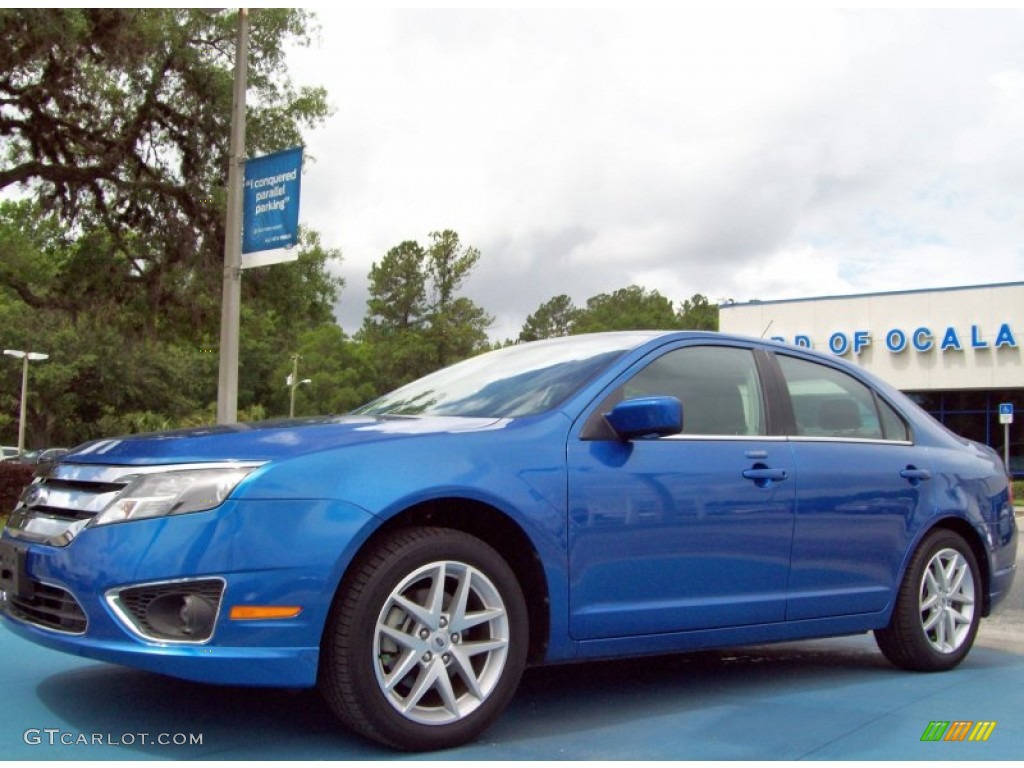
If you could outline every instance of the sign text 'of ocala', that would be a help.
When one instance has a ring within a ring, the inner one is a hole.
[[[994,337],[986,335],[981,325],[971,325],[969,331],[950,326],[940,331],[934,331],[925,325],[910,329],[895,327],[886,331],[880,344],[889,352],[896,354],[912,350],[923,354],[935,350],[941,353],[964,351],[968,346],[974,350],[1007,348],[1016,349],[1018,345],[1016,337],[1009,323],[1001,323]],[[851,351],[858,356],[876,342],[870,330],[855,330],[851,332],[835,331],[828,336],[827,347],[833,354],[843,355]],[[808,334],[796,334],[790,343],[800,347],[813,348],[815,343]],[[791,340],[783,336],[772,336],[773,340],[785,343]]]

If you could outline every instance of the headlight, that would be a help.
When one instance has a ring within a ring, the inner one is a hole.
[[[111,523],[203,511],[218,507],[245,476],[254,470],[255,466],[170,471],[136,476],[105,509],[93,518],[90,525],[102,525]]]

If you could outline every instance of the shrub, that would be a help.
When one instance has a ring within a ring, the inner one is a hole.
[[[7,516],[13,509],[24,488],[32,479],[35,467],[30,465],[18,464],[5,461],[0,463],[0,521],[5,521]]]

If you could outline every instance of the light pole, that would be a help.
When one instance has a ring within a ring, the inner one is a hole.
[[[289,417],[294,418],[295,397],[296,389],[299,384],[311,384],[311,379],[298,380],[297,376],[298,366],[298,362],[301,356],[298,353],[293,356],[293,372],[286,378],[286,382],[290,389],[290,406]]]
[[[237,420],[238,373],[241,277],[242,185],[244,176],[246,127],[245,120],[249,29],[248,9],[239,9],[235,61],[233,107],[229,149],[230,153],[225,230],[224,262],[217,410],[217,424],[234,424]]]
[[[40,361],[48,359],[49,354],[27,351],[5,349],[3,354],[23,359],[20,411],[18,434],[18,452],[20,456],[24,451],[24,442],[26,419],[26,411],[28,388],[28,364],[30,360]]]

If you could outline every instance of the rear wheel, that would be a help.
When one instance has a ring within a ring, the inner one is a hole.
[[[398,532],[360,560],[333,609],[323,644],[319,684],[329,704],[344,723],[363,735],[402,750],[429,750],[455,746],[474,739],[496,719],[515,691],[525,663],[528,636],[526,604],[516,578],[504,559],[485,543],[463,532],[438,528],[414,528]]]
[[[888,627],[875,632],[876,641],[885,656],[898,667],[919,671],[938,671],[952,669],[965,658],[973,644],[980,622],[982,581],[974,553],[961,536],[949,530],[937,530],[925,538],[912,560],[898,594],[892,618]]]

